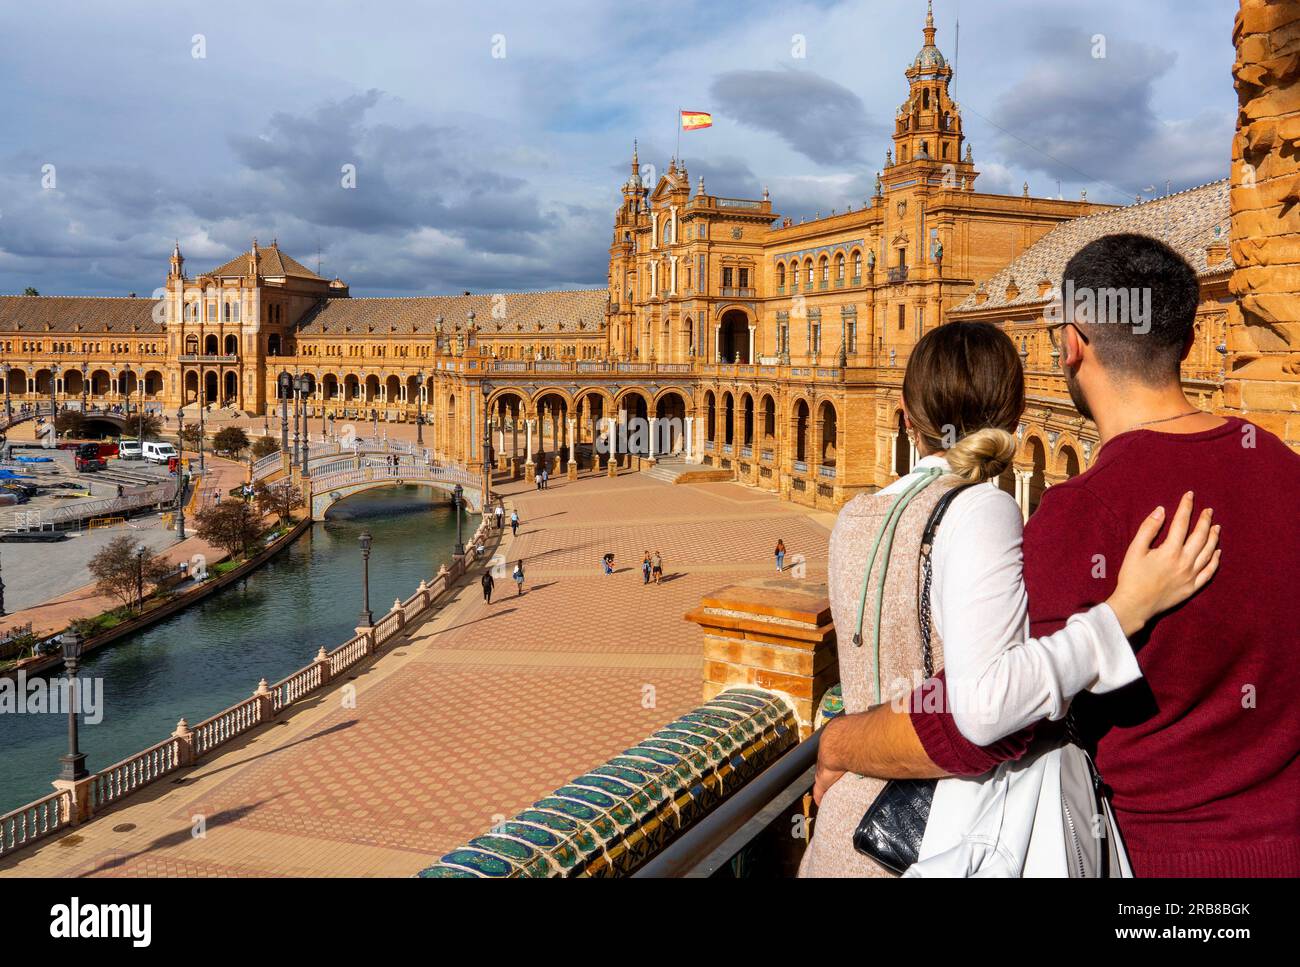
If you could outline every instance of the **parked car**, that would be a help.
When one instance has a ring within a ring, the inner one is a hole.
[[[134,460],[142,458],[142,449],[140,441],[132,439],[122,439],[118,442],[117,455],[121,460]]]
[[[173,443],[167,442],[147,441],[142,444],[142,454],[144,459],[152,463],[165,464],[174,458],[178,459],[179,455]]]

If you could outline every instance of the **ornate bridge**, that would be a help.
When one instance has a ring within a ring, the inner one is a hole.
[[[363,459],[358,467],[356,456],[338,458],[322,466],[319,473],[313,468],[313,476],[303,482],[305,491],[309,488],[312,520],[322,520],[332,504],[354,494],[379,487],[412,484],[425,486],[451,493],[458,483],[462,488],[464,500],[472,511],[481,513],[483,502],[481,479],[475,474],[457,467],[436,466],[417,461],[393,464],[373,458]]]

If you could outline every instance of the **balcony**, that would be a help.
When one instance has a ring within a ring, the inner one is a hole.
[[[235,365],[238,361],[238,355],[183,354],[178,357],[179,363],[198,363],[212,365]]]
[[[832,465],[820,465],[817,469],[818,475],[823,478],[830,479],[835,479],[837,475],[837,468]]]
[[[756,291],[752,286],[747,288],[737,287],[724,287],[720,290],[723,297],[742,298],[754,298]]]
[[[900,266],[892,267],[887,270],[887,278],[890,283],[895,283],[906,282],[908,278],[908,266]]]

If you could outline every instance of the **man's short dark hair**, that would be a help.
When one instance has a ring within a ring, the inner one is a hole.
[[[1090,242],[1070,259],[1063,272],[1062,293],[1067,302],[1066,321],[1082,321],[1081,328],[1092,344],[1102,365],[1108,370],[1154,385],[1178,377],[1181,358],[1194,324],[1200,289],[1195,271],[1175,250],[1157,239],[1137,234],[1114,234]],[[1089,302],[1097,308],[1095,318],[1077,308]]]

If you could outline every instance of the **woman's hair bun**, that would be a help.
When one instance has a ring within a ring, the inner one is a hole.
[[[965,436],[945,452],[946,460],[952,472],[968,481],[981,482],[998,476],[1011,464],[1014,457],[1016,440],[1011,433],[998,428],[986,427]]]

